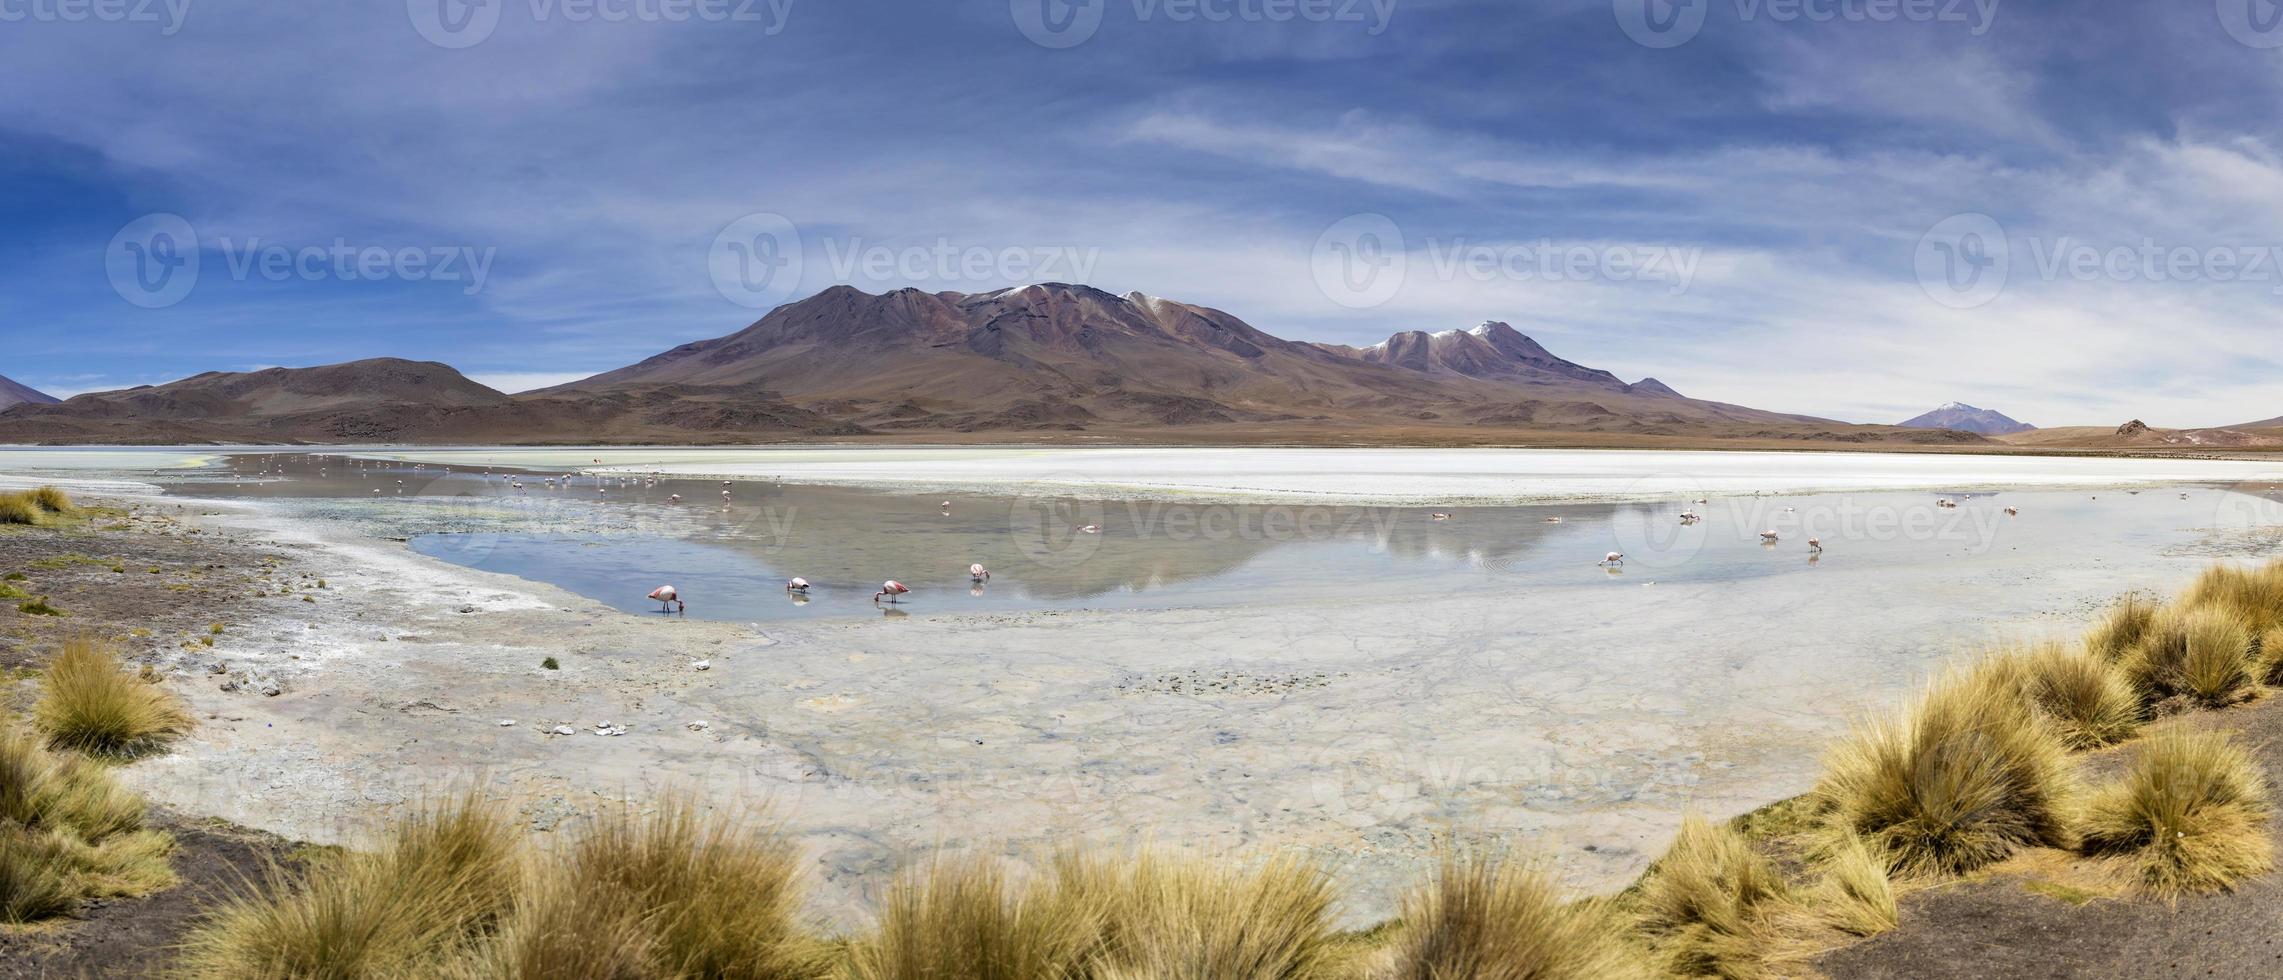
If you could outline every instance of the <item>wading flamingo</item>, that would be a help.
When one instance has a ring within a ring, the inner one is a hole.
[[[810,589],[810,584],[805,578],[795,577],[787,581],[785,587],[788,592],[805,594]]]
[[[989,570],[983,565],[979,563],[974,563],[970,565],[971,580],[978,582],[988,581],[991,576]]]
[[[1811,553],[1819,554],[1824,550],[1820,542],[1820,538],[1810,538],[1807,542],[1808,548]]]
[[[648,594],[647,598],[662,602],[662,612],[674,611],[679,612],[686,612],[686,605],[678,597],[678,593],[675,587],[671,585],[664,585]]]
[[[898,601],[898,597],[911,591],[908,587],[894,580],[887,580],[883,585],[881,590],[874,595],[873,600],[876,604],[885,596],[891,602]]]
[[[2004,513],[2009,516],[2018,516],[2018,508],[2011,506],[2004,508]]]
[[[1443,512],[1431,512],[1429,516],[1432,521],[1442,521],[1450,519],[1451,514]]]
[[[1763,543],[1773,543],[1779,540],[1779,536],[1777,531],[1771,529],[1759,532],[1759,536]]]
[[[1624,555],[1620,552],[1607,552],[1604,559],[1599,564],[1603,566],[1620,566],[1624,564]]]

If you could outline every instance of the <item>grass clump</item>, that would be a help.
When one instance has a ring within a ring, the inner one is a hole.
[[[168,860],[173,845],[169,835],[144,828],[145,802],[119,786],[104,769],[80,758],[50,752],[31,734],[13,729],[0,732],[0,921],[24,923],[70,911],[86,898],[145,894],[171,885],[174,879]]]
[[[1693,813],[1685,818],[1678,839],[1642,880],[1636,897],[1641,920],[1666,971],[1677,975],[1746,978],[1761,976],[1768,917],[1790,892],[1775,865],[1733,828],[1713,825]]]
[[[518,899],[489,955],[487,975],[535,980],[573,975],[760,979],[821,976],[829,967],[824,948],[806,935],[799,920],[799,854],[787,839],[743,821],[703,816],[688,799],[670,799],[648,816],[622,811],[604,817],[552,867],[538,872]],[[617,964],[609,972],[588,972],[590,963]]]
[[[847,973],[854,980],[1030,980],[1034,978],[1074,978],[1099,945],[1103,913],[1089,903],[1062,901],[1045,889],[1016,887],[1000,863],[979,857],[945,857],[924,870],[907,873],[892,886],[884,899],[878,931],[853,949]]]
[[[179,699],[153,683],[124,672],[116,651],[89,640],[70,640],[50,663],[44,677],[43,694],[34,710],[34,721],[53,747],[116,759],[132,758],[153,751],[189,731],[195,721]]]
[[[2156,616],[2159,607],[2143,598],[2129,595],[2110,609],[2101,622],[2087,634],[2084,645],[2089,654],[2107,663],[2119,663],[2136,649]]]
[[[2190,608],[2211,609],[2231,614],[2255,635],[2283,625],[2283,562],[2273,562],[2256,568],[2217,564],[2203,572],[2178,600],[2179,605]]]
[[[2143,886],[2168,899],[2184,893],[2218,891],[2273,867],[2273,849],[2265,828],[2269,807],[2266,784],[2256,760],[2224,732],[2174,731],[2154,735],[2141,749],[2126,775],[2093,796],[2085,815],[2087,847],[2095,852],[2128,854],[2135,857]]]
[[[2113,744],[2135,735],[2142,722],[2142,706],[2133,686],[2117,668],[2090,654],[2072,650],[2059,644],[2042,644],[2026,650],[2003,653],[1975,668],[1996,674],[1995,680],[2011,684],[2050,724],[2055,734],[2071,750],[2084,750]]]
[[[1600,901],[1564,902],[1550,873],[1494,854],[1447,856],[1434,880],[1407,896],[1388,966],[1374,980],[1599,980],[1603,978],[1647,978],[1652,972],[1624,934],[1624,924],[1609,903]]]
[[[185,944],[182,974],[194,978],[402,977],[447,975],[470,958],[487,930],[508,907],[518,870],[516,833],[501,811],[472,794],[450,803],[425,809],[392,825],[375,852],[340,854],[318,859],[298,888],[287,883],[284,873],[273,873],[266,886],[229,899]]]
[[[1822,864],[1822,875],[1807,903],[1824,922],[1842,931],[1859,936],[1873,936],[1899,925],[1899,911],[1887,859],[1854,834],[1842,834],[1835,840]]]
[[[64,492],[50,486],[28,491],[0,495],[0,525],[43,527],[54,523],[56,518],[78,514],[78,509]]]
[[[66,613],[50,603],[49,597],[43,596],[21,603],[17,607],[19,612],[26,615],[30,615],[54,617],[64,617]]]
[[[1859,835],[1895,869],[1904,873],[1961,873],[2004,858],[2024,846],[2062,846],[2072,841],[2065,815],[2075,787],[2062,742],[1999,671],[1965,671],[1938,678],[1917,701],[1894,718],[1865,722],[1830,752],[1815,798],[1835,829]]]
[[[1205,980],[1222,977],[1270,977],[1294,980],[1331,976],[1335,967],[1337,939],[1331,916],[1336,894],[1331,879],[1316,866],[1292,856],[1273,858],[1248,869],[1207,861],[1144,855],[1130,859],[1066,857],[1057,862],[1051,901],[1074,908],[1065,916],[1094,920],[1099,928],[1087,974],[1102,980]]]
[[[543,669],[550,670],[560,670],[560,664],[557,658],[553,656],[548,656],[543,659],[540,665]]]
[[[2252,634],[2240,614],[2207,606],[2168,608],[2152,622],[2133,653],[2121,664],[2143,701],[2151,706],[2179,698],[2200,707],[2222,707],[2250,697],[2255,691],[2252,663]]]

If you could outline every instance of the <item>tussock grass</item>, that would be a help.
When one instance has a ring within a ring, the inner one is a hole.
[[[2101,621],[2086,635],[2084,645],[2088,653],[2098,659],[2112,664],[2122,661],[2135,650],[2158,612],[2156,605],[2138,596],[2128,596],[2111,608]]]
[[[1387,966],[1374,974],[1374,980],[1600,980],[1604,978],[1648,978],[1654,974],[1624,932],[1625,923],[1607,901],[1565,902],[1552,876],[1541,869],[1491,852],[1446,856],[1434,880],[1405,897],[1401,922]]]
[[[2212,609],[2230,613],[2254,635],[2283,625],[2283,562],[2273,562],[2254,568],[2229,565],[2217,565],[2206,570],[2179,598],[2178,604],[2189,608]]]
[[[505,923],[491,959],[497,976],[539,978],[592,974],[562,972],[563,964],[609,963],[630,965],[627,971],[599,975],[732,978],[818,977],[828,967],[823,948],[807,936],[797,915],[801,897],[798,852],[784,837],[742,820],[702,815],[690,800],[670,797],[648,816],[624,810],[600,818],[593,829],[530,883]]]
[[[115,650],[86,639],[73,639],[52,660],[44,676],[43,694],[34,710],[34,723],[46,734],[52,747],[117,759],[132,758],[160,748],[192,729],[195,721],[179,699],[154,683],[125,672]]]
[[[1085,972],[1100,980],[1210,980],[1222,977],[1284,978],[1291,980],[1332,976],[1340,954],[1331,914],[1337,896],[1330,877],[1304,859],[1283,855],[1246,868],[1209,860],[1185,860],[1147,854],[1131,858],[1069,856],[1057,861],[1050,900],[1074,908],[1073,916],[1098,922],[1099,934]]]
[[[0,525],[45,526],[53,523],[54,518],[76,514],[78,509],[65,493],[53,487],[42,487],[34,490],[0,495]]]
[[[227,900],[186,943],[182,973],[195,978],[341,978],[433,976],[449,973],[472,958],[487,928],[508,908],[518,871],[517,833],[498,808],[473,794],[426,808],[393,824],[374,852],[341,854],[316,863],[301,886],[290,886],[283,871],[273,872],[265,885]]]
[[[1822,865],[1822,875],[1805,903],[1828,925],[1857,936],[1871,936],[1895,928],[1901,920],[1887,860],[1854,834],[1842,834],[1833,842]]]
[[[1924,694],[1896,717],[1863,722],[1827,756],[1825,775],[1813,793],[1835,828],[1859,835],[1901,873],[1961,873],[2001,859],[2026,846],[2063,846],[2072,842],[2065,815],[2076,788],[2062,741],[1999,671],[1954,671],[1932,682]]]
[[[2248,698],[2255,692],[2252,664],[2252,634],[2242,615],[2212,605],[2168,608],[2155,618],[2133,652],[2121,664],[2143,701],[2152,706],[2177,697],[2203,707],[2220,707]]]
[[[1104,915],[1095,902],[1063,901],[1039,888],[1018,888],[1000,863],[977,857],[942,857],[927,868],[907,873],[892,886],[884,899],[878,931],[853,949],[848,974],[855,980],[1050,980],[1081,977],[1080,969],[1099,948]]]
[[[2134,688],[2120,670],[2088,653],[2076,651],[2055,642],[1997,654],[1973,668],[1993,673],[1995,681],[2011,684],[2050,724],[2055,734],[2072,750],[2096,748],[2121,741],[2137,733],[2142,722],[2142,706]]]
[[[145,803],[119,786],[105,769],[80,758],[49,752],[31,733],[0,729],[0,921],[23,922],[67,912],[89,897],[137,895],[169,886],[174,879],[168,862],[172,838],[143,827]]]
[[[2273,867],[2272,844],[2265,829],[2269,806],[2266,784],[2257,761],[2225,732],[2172,731],[2157,734],[2142,746],[2126,776],[2096,793],[2087,807],[2085,819],[2087,849],[2135,856],[2143,886],[2163,897],[2220,890]]]
[[[1762,976],[1769,918],[1791,891],[1776,866],[1737,831],[1693,814],[1686,817],[1676,842],[1642,879],[1636,897],[1641,925],[1651,937],[1654,949],[1665,971],[1684,976],[1713,976],[1742,979]]]

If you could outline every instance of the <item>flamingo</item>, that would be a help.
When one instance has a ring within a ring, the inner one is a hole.
[[[805,578],[795,577],[787,581],[785,587],[788,592],[806,594],[810,587],[810,583]]]
[[[876,604],[885,596],[891,602],[896,602],[898,597],[911,591],[908,587],[894,580],[887,580],[883,585],[881,590],[874,595],[873,600]]]
[[[2018,509],[2012,506],[2004,507],[2004,513],[2008,516],[2018,516]]]
[[[1430,519],[1434,521],[1442,521],[1450,519],[1451,514],[1442,512],[1431,512]]]
[[[648,594],[647,598],[662,602],[662,612],[673,611],[686,612],[686,605],[678,597],[678,592],[675,587],[669,584],[661,586]]]
[[[1543,518],[1542,523],[1553,524],[1558,524],[1563,523],[1563,518],[1557,516],[1553,517]]]
[[[970,565],[971,580],[978,582],[988,581],[990,577],[990,572],[985,566],[979,563],[974,563]]]
[[[1808,547],[1811,553],[1819,554],[1824,551],[1819,538],[1809,538],[1807,542]]]
[[[673,503],[677,504],[681,502],[683,498],[678,494],[672,494],[669,498],[669,503]]]
[[[951,501],[947,500],[942,500],[939,506],[943,509],[949,509],[951,506]]]
[[[1083,533],[1093,534],[1101,532],[1098,525],[1089,524],[1078,528]]]
[[[1777,531],[1771,529],[1758,532],[1763,543],[1773,543],[1780,539]]]
[[[1624,564],[1624,555],[1620,552],[1607,552],[1604,559],[1599,564],[1603,566],[1620,566]]]

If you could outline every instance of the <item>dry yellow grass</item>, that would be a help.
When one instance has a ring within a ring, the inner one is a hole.
[[[53,523],[53,518],[75,514],[78,510],[66,494],[54,487],[42,487],[34,490],[0,495],[0,525],[43,526]]]
[[[2092,796],[2085,818],[2087,848],[2099,852],[2130,854],[2137,860],[2142,884],[2157,895],[2173,897],[2183,893],[2216,891],[2273,868],[2273,849],[2266,827],[2269,804],[2266,785],[2257,761],[2227,733],[2172,730],[2153,735],[2140,749],[2127,775]]]
[[[1763,975],[1769,918],[1791,891],[1776,866],[1737,831],[1691,814],[1686,817],[1676,842],[1644,876],[1635,895],[1640,921],[1664,970],[1682,976],[1714,976],[1745,980]]]
[[[2177,600],[2178,605],[2190,608],[2214,609],[2229,613],[2249,631],[2255,635],[2283,625],[2283,562],[2273,562],[2259,567],[2220,565],[2207,569]]]
[[[168,886],[174,879],[168,860],[173,839],[143,826],[145,802],[120,787],[105,769],[85,760],[48,751],[34,736],[11,728],[0,730],[0,921],[23,922],[67,912],[85,898],[142,894]]]
[[[1331,879],[1312,863],[1293,856],[1274,857],[1249,868],[1236,863],[1145,854],[1135,857],[1066,857],[1056,862],[1051,900],[1077,908],[1077,916],[1098,922],[1100,931],[1085,973],[1100,980],[1202,980],[1237,976],[1301,980],[1332,975],[1337,959],[1331,913],[1336,897]]]
[[[1565,902],[1552,876],[1542,869],[1486,852],[1447,856],[1434,880],[1406,897],[1388,965],[1374,974],[1376,980],[1621,980],[1655,975],[1642,952],[1626,933],[1625,922],[1610,903],[1600,900]]]
[[[296,885],[279,871],[263,886],[225,901],[208,923],[187,940],[182,973],[193,978],[342,978],[436,976],[452,972],[473,958],[486,931],[508,907],[517,877],[517,834],[499,809],[471,794],[450,803],[427,807],[392,825],[376,850],[323,859]]]
[[[2243,615],[2220,604],[2209,603],[2196,606],[2172,606],[2156,616],[2131,654],[2120,665],[2144,702],[2152,705],[2173,698],[2185,699],[2200,707],[2217,708],[2248,698],[2255,692],[2252,657],[2252,634]]]
[[[47,736],[51,746],[116,759],[130,758],[151,752],[189,731],[195,721],[179,699],[152,682],[124,671],[116,651],[87,639],[69,640],[44,673],[41,697],[34,709],[34,722]]]
[[[1923,695],[1895,717],[1865,721],[1827,755],[1825,775],[1814,792],[1818,806],[1838,828],[1858,835],[1903,873],[1958,873],[1998,860],[2027,845],[2063,845],[2072,841],[2065,815],[2076,787],[2063,744],[1999,671],[1954,671],[1931,683]]]
[[[2137,596],[2128,596],[2108,611],[2099,624],[2087,634],[2084,645],[2089,654],[2107,663],[2118,663],[2136,649],[2157,612],[2157,606]]]
[[[1993,681],[2014,685],[2028,702],[2049,721],[2056,735],[2071,749],[2082,750],[2113,744],[2137,733],[2142,722],[2142,706],[2134,689],[2120,669],[2098,658],[2057,643],[2043,643],[2024,649],[1999,652],[1976,664],[1972,669],[1993,674]]]
[[[927,868],[907,873],[885,895],[878,932],[854,946],[848,974],[857,980],[1050,980],[1079,977],[1081,967],[1099,950],[1104,915],[1097,902],[1061,901],[1036,887],[1018,887],[1000,862],[978,857],[943,857]]]

